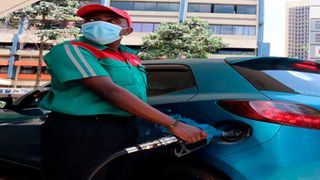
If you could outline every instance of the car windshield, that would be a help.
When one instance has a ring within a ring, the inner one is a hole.
[[[287,92],[291,93],[307,95],[312,96],[320,96],[320,64],[310,61],[304,61],[296,59],[284,58],[265,58],[261,59],[257,58],[257,59],[235,63],[231,65],[259,90],[275,91],[282,92]]]

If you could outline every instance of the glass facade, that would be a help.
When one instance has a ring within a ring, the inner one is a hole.
[[[159,2],[136,2],[118,1],[112,1],[110,5],[119,9],[134,11],[163,11],[178,12],[179,10],[179,3],[175,3]]]
[[[213,5],[213,13],[221,13],[234,14],[235,12],[235,5]]]
[[[288,9],[288,31],[287,44],[288,42],[287,49],[287,56],[290,57],[296,57],[302,59],[308,59],[309,52],[308,51],[309,37],[311,41],[310,43],[317,43],[312,40],[315,40],[315,36],[309,35],[309,24],[311,29],[312,28],[314,27],[312,23],[310,25],[309,23],[310,7],[308,6],[300,6],[298,7],[293,7]]]
[[[158,27],[159,29],[160,23],[151,23],[133,22],[132,27],[134,32],[153,32],[157,30]]]
[[[194,3],[189,3],[188,6],[188,12],[210,13],[214,13],[237,14],[256,14],[257,12],[257,7],[254,5],[250,5],[216,4]],[[180,3],[176,2],[177,3],[165,2],[155,2],[141,1],[143,2],[137,1],[111,1],[111,6],[121,9],[125,10],[138,11],[164,11],[179,12],[179,9]],[[100,3],[100,0],[79,0],[81,5],[93,3]]]
[[[36,68],[35,68],[32,66],[21,66],[20,72],[18,73],[23,74],[32,74],[36,73]]]
[[[8,66],[0,66],[0,74],[7,74],[8,70]]]
[[[255,50],[253,49],[249,49],[233,48],[223,48],[219,50],[218,50],[217,54],[221,54],[236,55],[255,55]]]
[[[207,13],[211,13],[212,11],[212,9],[211,4],[189,4],[188,7],[188,12],[198,12]]]
[[[233,5],[215,4],[206,4],[194,3],[190,3],[188,6],[188,12],[192,12],[209,13],[216,13],[235,14],[255,14],[257,13],[256,8],[256,6],[250,5]]]
[[[256,6],[242,5],[237,5],[236,8],[236,14],[254,14],[258,13],[256,11]]]
[[[115,7],[119,9],[128,10],[133,10],[134,8],[134,3],[132,2],[116,2],[112,1],[111,4],[112,7]],[[138,4],[137,2],[138,5],[136,5],[137,8],[139,6],[139,2]]]
[[[251,36],[255,36],[256,34],[256,26],[252,26],[236,25],[210,25],[209,27],[211,31],[215,34],[226,35],[238,35]]]

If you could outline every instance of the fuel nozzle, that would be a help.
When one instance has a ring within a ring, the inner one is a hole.
[[[133,153],[140,151],[148,150],[160,147],[161,146],[165,146],[176,143],[178,145],[174,147],[173,151],[175,155],[175,156],[180,157],[190,153],[203,147],[207,145],[207,140],[203,140],[192,144],[186,144],[181,140],[174,136],[167,136],[147,142],[130,147],[126,148],[125,150],[128,154]]]
[[[126,150],[128,154],[133,153],[138,151],[147,150],[155,148],[162,146],[164,146],[175,143],[179,143],[178,142],[182,143],[182,140],[180,140],[174,136],[167,136],[147,142],[135,145],[136,146],[129,147],[124,150]]]

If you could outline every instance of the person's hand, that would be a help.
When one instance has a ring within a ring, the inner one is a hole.
[[[207,133],[202,130],[199,129],[199,128],[180,122],[174,127],[169,128],[170,133],[182,139],[187,144],[195,143],[196,142],[204,139],[208,137]]]

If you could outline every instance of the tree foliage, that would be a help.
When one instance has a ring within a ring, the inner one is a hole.
[[[79,4],[77,0],[43,0],[39,2],[14,12],[4,17],[3,19],[8,20],[6,21],[11,20],[15,18],[20,18],[25,17],[28,19],[33,19],[39,16],[42,17],[53,17],[53,18],[62,20],[73,19],[78,8],[79,8]]]
[[[44,0],[39,2],[12,13],[2,18],[2,20],[11,25],[14,25],[16,20],[21,20],[22,18],[26,18],[30,21],[31,20],[38,21],[38,23],[33,23],[37,30],[35,34],[43,41],[45,42],[48,40],[54,40],[58,42],[65,39],[69,38],[74,38],[75,34],[79,33],[80,29],[75,27],[71,27],[62,29],[47,29],[47,24],[53,20],[58,21],[56,20],[63,21],[75,21],[75,14],[78,8],[79,8],[79,4],[77,0]]]
[[[76,12],[79,7],[78,0],[42,0],[42,1],[26,7],[20,10],[14,12],[0,19],[11,25],[17,24],[16,21],[27,17],[28,21],[38,22],[33,24],[35,27],[35,35],[39,38],[39,42],[34,42],[35,44],[39,43],[38,50],[39,48],[39,55],[37,71],[37,78],[36,82],[35,87],[39,87],[40,78],[41,74],[42,66],[43,51],[46,43],[50,40],[52,40],[51,43],[55,44],[63,41],[68,39],[72,39],[76,38],[79,33],[80,29],[74,26],[69,27],[65,28],[53,29],[48,29],[48,24],[52,23],[52,21],[74,21]]]
[[[215,37],[208,29],[209,26],[207,22],[203,21],[196,17],[187,20],[182,23],[174,22],[161,23],[160,27],[153,33],[149,34],[143,38],[143,43],[142,45],[143,53],[141,53],[141,58],[144,59],[171,58],[169,59],[178,58],[207,58],[208,54],[216,52],[219,49],[225,46],[222,42],[221,38]]]

